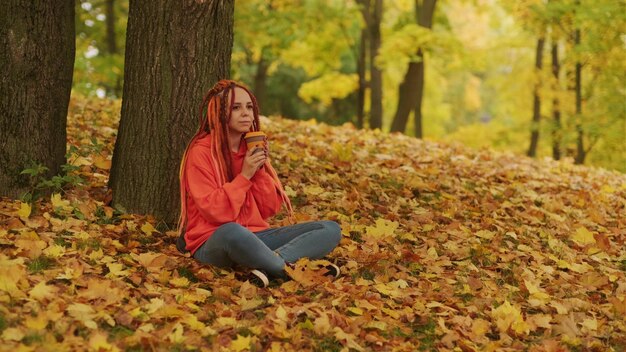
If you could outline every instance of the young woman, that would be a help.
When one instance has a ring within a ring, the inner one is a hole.
[[[270,162],[268,144],[266,140],[262,150],[248,150],[243,138],[247,132],[260,130],[259,113],[255,97],[243,86],[231,80],[221,80],[207,94],[202,105],[199,129],[188,145],[182,160],[180,176],[181,211],[179,226],[180,236],[176,246],[181,252],[190,251],[194,258],[202,262],[224,268],[241,267],[249,269],[263,287],[267,285],[267,276],[286,278],[284,267],[303,257],[318,259],[332,251],[338,244],[341,238],[341,231],[337,223],[330,221],[318,221],[271,229],[265,219],[277,214],[283,204],[291,216],[292,211],[290,202]],[[339,268],[333,265],[326,268],[330,275],[339,276]]]

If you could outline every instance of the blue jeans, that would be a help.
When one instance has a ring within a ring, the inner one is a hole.
[[[285,262],[294,262],[301,258],[306,257],[313,259],[320,259],[333,250],[338,244],[341,238],[341,229],[335,221],[317,221],[276,228],[272,228],[254,233],[239,224],[231,222],[220,226],[194,254],[194,258],[201,262],[223,268],[230,268],[238,266],[263,270],[273,277],[284,277]]]

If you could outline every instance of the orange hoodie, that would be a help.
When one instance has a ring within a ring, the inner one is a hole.
[[[246,145],[242,140],[239,151],[232,154],[232,174],[236,175],[232,181],[226,183],[222,186],[218,185],[217,178],[212,167],[209,136],[207,135],[194,143],[188,150],[185,168],[186,176],[183,181],[187,191],[187,220],[185,232],[186,249],[193,254],[214,232],[220,226],[229,222],[236,222],[254,232],[267,229],[270,225],[264,220],[277,213],[280,209],[282,202],[279,192],[270,175],[261,167],[250,180],[241,175],[243,161],[247,150]]]

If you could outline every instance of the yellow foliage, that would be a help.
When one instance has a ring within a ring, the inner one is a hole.
[[[298,96],[308,103],[311,103],[314,99],[319,101],[324,105],[329,107],[333,99],[343,99],[356,90],[358,86],[358,76],[355,74],[345,74],[333,71],[313,80],[303,83],[298,91]]]

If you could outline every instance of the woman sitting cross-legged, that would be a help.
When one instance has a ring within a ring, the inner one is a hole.
[[[180,176],[181,211],[177,247],[181,252],[190,251],[196,260],[222,268],[246,267],[261,286],[266,286],[269,278],[286,278],[285,267],[301,258],[320,259],[332,251],[338,244],[341,238],[340,226],[334,221],[316,221],[271,229],[265,220],[277,213],[283,204],[292,213],[291,204],[269,160],[269,150],[267,140],[263,141],[260,148],[248,149],[244,139],[246,133],[260,130],[258,106],[254,97],[244,86],[229,80],[221,80],[207,94],[203,103],[199,129],[188,145],[182,160]],[[329,275],[339,276],[339,268],[333,264],[326,267]]]

